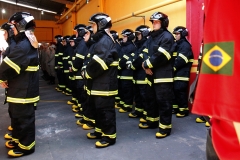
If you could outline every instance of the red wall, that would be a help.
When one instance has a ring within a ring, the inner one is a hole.
[[[191,73],[190,78],[190,84],[192,83],[195,78],[196,74],[197,61],[200,50],[201,43],[203,38],[203,19],[204,15],[203,6],[204,0],[187,0],[186,7],[186,21],[187,27],[189,31],[189,37],[188,35],[189,40],[192,45],[192,49],[194,54],[194,60],[195,60],[193,64]],[[191,110],[191,106],[190,104],[190,108]]]

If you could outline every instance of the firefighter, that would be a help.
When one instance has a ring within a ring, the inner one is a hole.
[[[121,57],[120,54],[121,49],[121,45],[119,41],[118,42],[119,37],[118,33],[114,30],[111,30],[110,32],[116,43],[115,44],[116,50],[117,48],[118,56]],[[118,94],[115,98],[115,108],[121,108],[119,107],[118,106],[119,102],[120,104],[121,98],[120,100],[120,95],[119,93],[121,93],[121,88],[119,87],[118,88]],[[121,85],[121,80],[119,79],[121,74],[119,69],[118,72],[118,86],[122,86]]]
[[[58,83],[57,87],[55,89],[59,92],[63,92],[61,91],[65,90],[65,85],[63,75],[63,65],[62,61],[63,51],[62,38],[64,38],[60,35],[57,35],[53,38],[55,38],[56,45],[55,58],[55,70],[57,75]]]
[[[91,87],[92,89],[92,80],[90,79],[83,79],[84,85],[84,91],[83,96],[86,96],[86,100],[81,104],[82,110],[83,118],[77,121],[77,124],[81,126],[85,130],[89,130],[94,128],[95,126],[95,117],[96,119],[95,110],[96,110],[95,107],[92,102],[92,98],[90,92]],[[83,65],[81,71],[81,73],[84,73],[86,69],[86,67],[89,62],[90,61],[93,54],[94,44],[95,42],[92,37],[93,33],[93,28],[89,25],[90,26],[86,26],[85,31],[84,40],[87,47],[87,52],[83,61]]]
[[[73,72],[72,66],[74,59],[75,61],[76,52],[75,52],[77,45],[76,39],[76,35],[75,34],[71,36],[70,35],[69,41],[71,48],[72,46],[73,52],[70,56],[68,60],[69,68],[69,85],[72,91],[72,96],[71,100],[67,101],[67,104],[72,105],[77,105],[77,99],[76,82],[75,76]]]
[[[107,14],[102,13],[98,13],[90,16],[89,22],[92,26],[94,35],[93,34],[92,38],[95,42],[93,45],[92,56],[90,62],[87,64],[86,69],[83,75],[86,78],[92,80],[92,84],[91,88],[88,88],[90,93],[93,105],[96,109],[95,132],[90,133],[86,134],[89,139],[101,139],[95,143],[95,146],[100,148],[107,147],[116,143],[116,115],[114,105],[115,107],[115,97],[117,94],[117,77],[118,55],[115,46],[115,42],[109,30],[112,26],[111,19]]]
[[[16,45],[4,59],[0,67],[0,78],[1,86],[8,89],[6,100],[9,104],[9,111],[11,112],[12,120],[12,125],[13,129],[12,134],[12,140],[6,142],[6,147],[13,149],[8,152],[8,156],[18,157],[29,154],[33,153],[35,150],[35,109],[34,105],[39,99],[39,65],[38,67],[39,62],[37,49],[38,47],[38,43],[34,34],[32,30],[34,30],[36,26],[34,21],[34,17],[30,13],[24,12],[17,12],[10,17],[9,22],[13,24],[13,29],[16,41]]]
[[[12,28],[13,26],[12,25],[8,23],[4,23],[1,27],[1,30],[4,31],[4,38],[8,44],[8,46],[5,51],[4,50],[2,54],[3,58],[3,59],[7,56],[8,56],[12,49],[15,47],[16,43],[14,39],[14,34]],[[12,139],[12,134],[10,133],[6,133],[8,134],[5,134],[4,138],[7,139]],[[13,129],[11,124],[8,128],[9,131],[12,131]],[[10,118],[12,118],[10,110],[8,110],[8,111]],[[7,93],[7,87],[5,90],[5,96]],[[4,103],[6,103],[5,101]]]
[[[76,49],[74,50],[75,54],[75,58],[72,65],[72,69],[75,77],[76,83],[76,87],[75,85],[76,91],[76,98],[77,104],[72,106],[73,111],[78,112],[80,113],[75,114],[75,117],[78,118],[82,118],[81,109],[81,105],[86,99],[86,94],[84,90],[84,81],[81,75],[81,70],[83,65],[83,61],[87,53],[88,49],[85,43],[83,36],[85,35],[86,31],[85,32],[86,25],[82,24],[79,24],[74,27],[74,30],[76,34],[76,38],[75,42],[76,44]]]
[[[120,104],[117,105],[120,107],[119,112],[121,113],[130,112],[132,111],[133,99],[134,94],[133,93],[133,71],[129,69],[127,69],[127,66],[130,62],[131,57],[133,56],[136,49],[136,47],[133,41],[135,38],[133,30],[129,29],[124,29],[121,34],[122,34],[123,38],[123,41],[121,46],[120,57],[119,65],[118,69],[120,70],[120,85],[122,86],[118,86],[121,88],[119,93],[121,101],[120,100]]]
[[[65,89],[62,93],[66,95],[67,96],[73,95],[72,94],[72,93],[69,77],[69,67],[71,67],[69,63],[70,58],[73,53],[73,49],[70,45],[70,41],[69,40],[70,36],[69,35],[65,35],[67,36],[64,36],[62,41],[64,50],[63,53],[62,62],[63,60],[63,66],[64,80],[66,88]]]
[[[149,27],[145,25],[139,25],[135,30],[135,34],[136,38],[135,43],[137,47],[137,49],[133,57],[132,58],[131,63],[128,68],[133,70],[134,86],[134,93],[135,107],[134,112],[128,114],[129,118],[143,117],[143,112],[146,116],[146,111],[145,113],[144,110],[147,106],[146,93],[147,90],[146,89],[147,85],[146,74],[142,67],[142,62],[144,61],[144,57],[142,52],[144,43],[146,42],[150,32],[150,27]]]
[[[170,135],[172,126],[171,122],[172,120],[172,100],[174,99],[173,86],[173,75],[172,56],[176,45],[173,36],[167,29],[169,23],[168,16],[165,14],[160,12],[156,12],[150,16],[150,20],[153,26],[153,30],[150,35],[148,42],[146,45],[146,49],[148,50],[149,58],[143,62],[142,66],[148,76],[150,82],[149,82],[152,86],[152,91],[148,95],[148,101],[153,102],[147,110],[147,116],[146,118],[147,122],[143,122],[139,124],[139,128],[156,128],[158,125],[158,118],[159,120],[159,132],[156,133],[156,138],[164,138],[169,135]]]
[[[174,28],[173,33],[175,36],[176,41],[177,45],[176,49],[177,53],[177,57],[175,59],[173,69],[174,67],[174,91],[175,97],[178,107],[178,109],[176,115],[179,118],[187,116],[189,114],[188,103],[188,88],[190,73],[191,68],[193,61],[193,53],[191,47],[191,45],[186,38],[187,35],[188,37],[188,31],[185,27],[181,26],[176,26],[178,27]]]

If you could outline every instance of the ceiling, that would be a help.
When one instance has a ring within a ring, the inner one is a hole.
[[[7,0],[15,3],[20,3],[26,5],[27,5],[38,8],[55,12],[60,15],[62,12],[67,10],[66,5],[67,4],[71,5],[77,0]]]

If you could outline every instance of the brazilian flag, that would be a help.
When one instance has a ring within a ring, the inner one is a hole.
[[[229,76],[233,75],[233,71],[234,53],[234,42],[214,42],[216,43],[212,43],[204,44],[204,54],[203,58],[202,67],[201,73],[206,74],[214,74],[229,75]]]

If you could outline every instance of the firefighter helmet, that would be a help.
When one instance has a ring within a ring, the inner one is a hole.
[[[149,35],[149,34],[151,30],[149,26],[145,25],[141,25],[139,26],[135,29],[135,33],[141,33],[144,39],[145,38]]]
[[[129,29],[124,29],[121,34],[124,36],[127,36],[129,41],[130,41],[134,40],[135,36],[133,30]]]
[[[152,14],[150,18],[150,20],[153,24],[153,20],[160,20],[161,22],[161,27],[163,28],[167,28],[169,24],[169,20],[167,15],[161,12],[156,12]]]
[[[36,28],[36,25],[34,21],[34,18],[30,13],[26,12],[18,12],[14,14],[10,17],[9,22],[13,24],[14,24],[14,25],[18,31],[19,32],[25,32],[23,31],[28,30]]]
[[[12,29],[13,26],[12,25],[8,23],[4,23],[3,25],[2,23],[1,30],[3,30],[7,31],[8,35],[8,37],[12,37],[14,34],[13,30]]]
[[[182,26],[178,26],[174,28],[173,33],[173,34],[180,33],[182,39],[183,38],[185,37],[188,36],[188,32],[187,28],[186,28]]]
[[[92,15],[89,20],[89,23],[96,23],[97,25],[97,29],[98,31],[103,30],[109,28],[113,27],[112,26],[110,15],[109,17],[107,14],[103,13],[98,13],[93,15]]]
[[[111,34],[114,39],[114,40],[118,40],[119,39],[119,35],[118,34],[115,30],[111,30],[110,32]]]
[[[74,29],[78,34],[78,37],[83,37],[85,35],[85,31],[86,25],[82,24],[79,24],[75,26]]]

